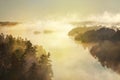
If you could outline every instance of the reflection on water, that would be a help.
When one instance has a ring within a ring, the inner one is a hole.
[[[25,38],[30,39],[33,44],[42,45],[47,51],[51,52],[51,56],[53,68],[54,76],[54,80],[90,80],[120,80],[120,76],[110,70],[102,67],[89,53],[90,52],[81,45],[77,45],[72,39],[70,39],[68,35],[67,35],[69,31],[70,30],[74,27],[70,25],[70,24],[58,22],[48,22],[45,24],[46,23],[34,24],[23,24],[13,27],[5,27],[0,29],[0,31],[6,34],[11,34],[17,37],[19,36]],[[43,33],[45,29],[51,30],[55,32],[49,33],[47,34]],[[36,34],[33,33],[36,31],[40,31],[40,33],[36,35]]]

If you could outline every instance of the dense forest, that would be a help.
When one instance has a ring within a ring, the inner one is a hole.
[[[81,27],[82,26],[74,28],[68,33],[69,36],[73,36],[73,37],[79,34],[79,35],[84,33],[90,30],[95,30],[100,28],[100,26],[96,26],[88,27],[87,26]]]
[[[95,42],[99,42],[107,40],[112,41],[120,41],[120,30],[118,29],[115,30],[111,28],[112,29],[103,27],[101,28],[100,28],[96,30],[95,29],[87,31],[82,34],[77,34],[79,35],[75,36],[75,40],[79,41],[79,40],[86,43]]]
[[[88,48],[92,56],[100,62],[103,67],[109,68],[116,72],[120,74],[120,29],[118,28],[114,28],[116,29],[112,28],[102,27],[98,29],[94,29],[92,28],[91,30],[87,30],[83,33],[81,35],[80,31],[81,33],[81,30],[77,31],[76,35],[73,36],[75,41],[79,41],[83,44],[87,44],[88,45]],[[89,48],[89,46],[90,46],[92,47]],[[72,30],[73,32],[75,31],[73,30]]]
[[[29,40],[25,39],[25,40],[20,37],[16,38],[11,35],[5,35],[1,33],[0,36],[0,80],[51,80],[53,75],[53,73],[51,67],[50,53],[46,54],[44,50],[43,50],[41,46],[36,46],[32,44]],[[40,50],[42,51],[39,51]]]

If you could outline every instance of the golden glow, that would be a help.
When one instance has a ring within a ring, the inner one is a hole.
[[[23,23],[19,25],[12,27],[3,27],[1,30],[1,32],[8,34],[11,34],[17,37],[19,36],[25,38],[30,39],[33,44],[42,45],[47,51],[51,53],[51,57],[53,69],[54,75],[54,80],[87,80],[88,78],[91,80],[98,80],[100,79],[113,80],[113,75],[115,78],[115,80],[119,80],[120,78],[119,76],[114,73],[111,73],[111,71],[102,67],[101,66],[89,53],[89,52],[86,48],[86,51],[82,45],[77,45],[74,41],[69,38],[68,33],[74,26],[69,23],[69,18],[67,22],[67,18],[62,19],[64,20],[42,20],[31,22]],[[44,30],[47,30],[45,29],[53,31],[52,33],[44,33]],[[34,31],[38,31],[41,33],[37,34],[34,34]],[[94,74],[97,76],[93,77],[93,75]],[[102,77],[105,76],[107,77]]]

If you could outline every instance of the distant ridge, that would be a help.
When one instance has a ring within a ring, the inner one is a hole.
[[[14,26],[20,23],[16,22],[12,22],[6,21],[4,22],[0,22],[0,26]]]

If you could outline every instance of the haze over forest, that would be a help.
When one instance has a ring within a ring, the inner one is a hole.
[[[88,0],[0,0],[0,80],[89,80],[120,80],[120,11],[119,6],[120,0],[99,0],[101,1],[95,0],[92,1]]]

